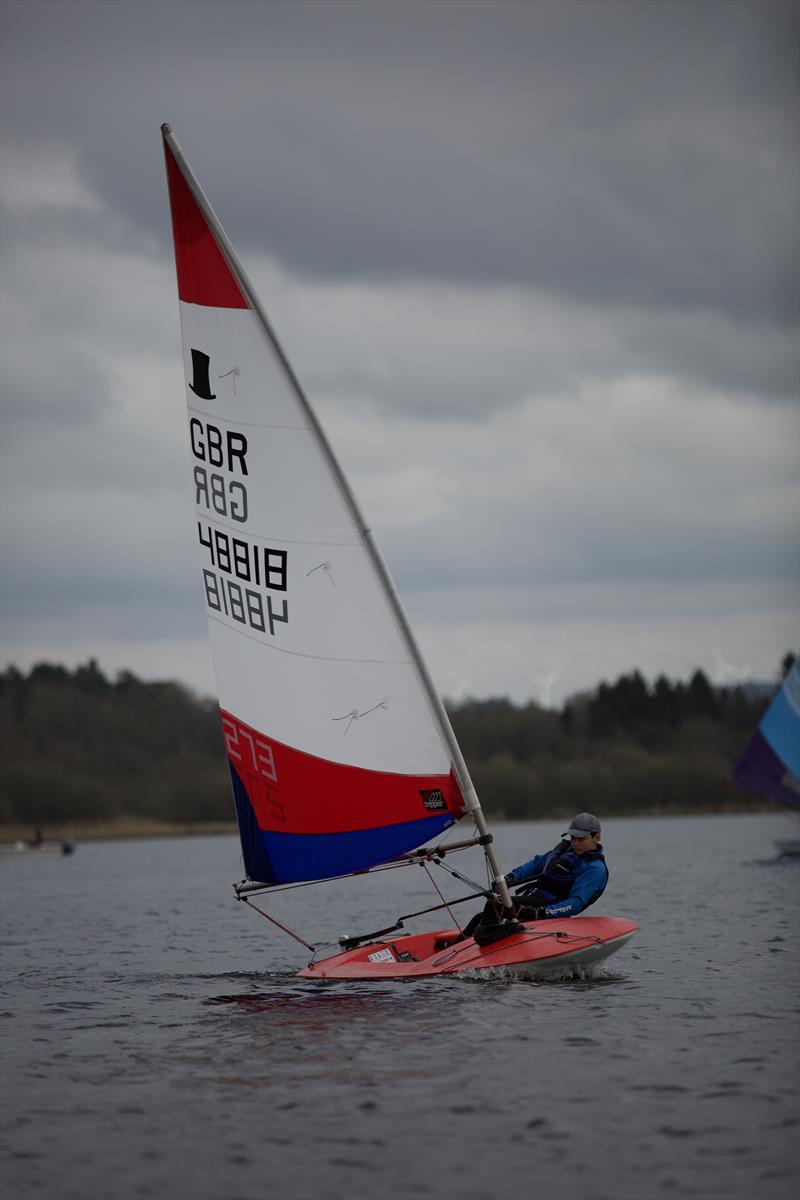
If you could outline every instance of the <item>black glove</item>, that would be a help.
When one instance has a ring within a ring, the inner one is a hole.
[[[505,877],[505,882],[508,887],[514,886],[517,881],[513,871],[506,873]]]

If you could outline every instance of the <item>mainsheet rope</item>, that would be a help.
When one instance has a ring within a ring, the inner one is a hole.
[[[265,912],[246,897],[236,897],[239,899],[290,936],[308,949],[313,954],[317,953],[316,947],[307,942],[291,930],[276,919]]]

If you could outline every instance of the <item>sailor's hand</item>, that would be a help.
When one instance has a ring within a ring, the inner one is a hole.
[[[515,885],[517,881],[513,871],[506,873],[504,878],[507,888]]]

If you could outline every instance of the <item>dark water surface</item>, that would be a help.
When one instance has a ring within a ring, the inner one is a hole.
[[[797,1199],[799,1178],[798,928],[800,864],[775,859],[773,838],[794,832],[790,818],[771,814],[608,821],[604,836],[612,882],[594,911],[637,918],[641,930],[595,980],[550,983],[450,980],[370,984],[319,984],[293,978],[308,957],[302,948],[232,898],[230,883],[241,876],[237,841],[226,837],[83,844],[73,858],[2,862],[2,1175],[8,1197],[74,1200],[242,1200],[350,1197],[581,1200],[658,1200],[672,1197]],[[269,910],[313,940],[388,924],[396,914],[436,901],[421,869],[411,868],[270,899]],[[502,824],[494,831],[508,867],[557,841],[561,824]],[[462,894],[463,886],[445,878],[448,895]]]

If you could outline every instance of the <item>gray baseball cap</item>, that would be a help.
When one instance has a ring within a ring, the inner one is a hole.
[[[576,815],[572,820],[570,827],[562,836],[565,837],[581,837],[591,834],[598,834],[602,831],[599,819],[591,813],[583,812]]]

